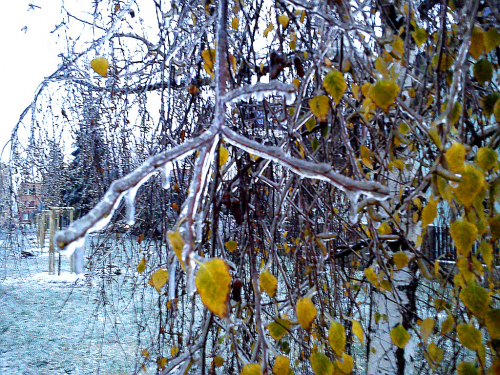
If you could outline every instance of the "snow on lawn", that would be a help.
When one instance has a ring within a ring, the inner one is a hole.
[[[79,375],[96,374],[115,375],[132,373],[135,356],[139,351],[136,344],[135,314],[132,308],[121,310],[118,315],[115,310],[111,313],[106,305],[96,308],[96,285],[69,273],[69,260],[63,258],[61,275],[47,275],[48,257],[38,255],[24,259],[18,257],[2,258],[5,262],[0,279],[0,375],[53,375],[70,374]]]

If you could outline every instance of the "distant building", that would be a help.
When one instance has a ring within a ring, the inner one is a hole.
[[[20,222],[23,223],[34,223],[35,213],[42,209],[42,183],[36,183],[24,182],[19,185],[17,198],[17,202],[19,214]]]

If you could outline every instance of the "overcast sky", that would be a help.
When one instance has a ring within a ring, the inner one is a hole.
[[[59,52],[55,35],[50,33],[61,18],[60,8],[61,0],[16,0],[14,1],[6,1],[0,12],[0,112],[1,116],[0,139],[1,150],[10,137],[11,132],[23,111],[30,103],[38,86],[44,78],[55,71],[60,60],[57,56]],[[7,160],[9,155],[3,155],[1,160]],[[38,6],[31,10],[29,4]]]

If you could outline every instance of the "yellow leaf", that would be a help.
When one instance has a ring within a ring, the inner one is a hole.
[[[365,268],[364,272],[367,279],[372,285],[378,288],[379,286],[379,281],[377,276],[373,268]]]
[[[262,272],[259,278],[260,282],[261,290],[263,289],[271,298],[274,298],[276,294],[277,286],[277,278],[268,271],[266,270]]]
[[[310,361],[312,369],[315,374],[316,375],[333,375],[334,367],[332,362],[322,353],[315,353],[310,356]]]
[[[286,29],[289,23],[289,17],[288,17],[285,15],[280,15],[278,18],[278,20],[279,24],[283,26],[284,29]]]
[[[498,46],[500,45],[500,34],[498,30],[499,29],[493,28],[489,30],[484,34],[484,48],[486,53],[490,52]]]
[[[457,331],[459,340],[462,345],[471,350],[475,351],[479,350],[482,344],[482,335],[480,331],[476,329],[473,325],[467,324],[462,324],[457,326]]]
[[[299,324],[301,325],[303,329],[309,329],[317,314],[317,310],[311,299],[307,297],[303,297],[297,302],[296,311]]]
[[[289,333],[290,328],[292,323],[288,320],[283,319],[279,318],[277,318],[266,327],[269,331],[270,336],[274,339],[277,340],[281,340],[284,336],[285,334]]]
[[[174,357],[176,356],[179,351],[179,350],[180,349],[175,346],[174,345],[171,349],[171,356]]]
[[[310,118],[310,119],[306,121],[305,125],[308,131],[311,132],[315,127],[317,122],[315,118],[313,117]]]
[[[493,66],[491,62],[486,59],[483,58],[476,62],[476,63],[473,68],[473,70],[474,76],[481,85],[484,85],[484,83],[491,80],[493,76]]]
[[[233,29],[236,30],[238,30],[239,26],[239,19],[236,17],[235,16],[232,20],[231,24]]]
[[[452,331],[455,321],[452,315],[450,314],[449,314],[446,320],[442,323],[441,330],[441,334],[444,335]]]
[[[476,197],[482,190],[485,184],[485,179],[483,173],[479,170],[475,168],[471,165],[466,164],[461,174],[462,176],[462,180],[454,190],[455,195],[462,204],[467,207],[471,207],[473,204]]]
[[[182,251],[184,244],[184,240],[181,235],[179,231],[174,232],[170,231],[167,234],[168,241],[170,245],[177,257],[183,269],[184,270],[185,270],[185,266],[184,262],[182,258]]]
[[[353,357],[345,353],[342,353],[342,361],[338,360],[334,362],[334,366],[336,366],[342,373],[343,374],[349,374],[352,372],[353,368]]]
[[[233,252],[236,250],[237,246],[238,245],[236,241],[231,240],[227,242],[226,241],[225,246],[228,250],[228,251],[232,253]]]
[[[468,256],[477,236],[478,231],[475,225],[464,220],[459,220],[452,223],[450,227],[450,233],[452,238],[459,253],[466,257]]]
[[[142,349],[142,355],[146,357],[150,357],[148,356],[150,355],[148,350],[144,349],[143,351]]]
[[[326,121],[330,104],[329,98],[326,96],[322,95],[320,96],[316,96],[309,100],[309,105],[312,112],[318,119],[321,122]]]
[[[142,274],[144,272],[146,264],[146,259],[144,258],[142,258],[141,262],[137,265],[137,269],[140,274]]]
[[[372,169],[374,168],[372,162],[372,151],[370,150],[365,146],[361,145],[360,147],[360,151],[361,159],[364,165],[369,168]]]
[[[336,322],[332,322],[332,323],[329,329],[328,335],[328,339],[331,347],[335,353],[340,357],[342,353],[345,349],[346,339],[345,329],[344,326]]]
[[[159,269],[154,273],[150,276],[149,283],[151,286],[155,287],[158,292],[160,294],[160,290],[165,284],[168,280],[169,275],[167,270],[161,269]]]
[[[449,169],[451,171],[454,173],[459,173],[463,170],[464,166],[465,159],[466,153],[465,149],[463,145],[459,143],[454,143],[446,152],[445,156],[447,160]]]
[[[420,323],[420,328],[422,336],[424,342],[428,342],[427,341],[434,328],[435,322],[432,318],[426,318],[425,320]]]
[[[305,17],[306,17],[306,13],[305,10],[302,10],[301,15],[300,22],[303,23],[304,23]]]
[[[377,230],[380,235],[387,235],[392,233],[392,230],[389,224],[390,223],[384,222],[383,223],[382,222]]]
[[[361,322],[355,321],[357,320],[352,320],[352,331],[360,341],[363,345],[364,341],[364,334],[363,329],[360,323]]]
[[[266,37],[267,38],[270,31],[274,30],[274,25],[271,23],[269,23],[267,27],[264,31],[264,37]]]
[[[96,58],[91,61],[91,68],[97,73],[103,77],[107,77],[107,74],[109,66],[108,60],[104,58],[100,57],[101,58]]]
[[[450,121],[453,126],[456,124],[460,117],[462,109],[462,107],[460,103],[456,102],[453,107],[451,115]]]
[[[485,263],[490,271],[492,270],[493,260],[494,259],[492,246],[488,243],[484,241],[480,244],[480,245],[478,249]]]
[[[223,358],[219,356],[215,356],[217,357],[214,357],[213,362],[214,366],[217,367],[221,367],[224,363],[225,362]]]
[[[158,361],[157,359],[157,364],[163,369],[164,369],[167,362],[167,358],[163,357],[161,357]]]
[[[394,56],[394,54],[391,54],[396,58],[400,58],[404,56],[404,42],[401,37],[397,36],[394,41],[392,45],[392,48],[393,52],[396,52],[400,55],[398,56]]]
[[[472,57],[477,60],[478,60],[482,53],[484,49],[484,32],[482,28],[478,26],[474,27],[471,39],[471,43],[469,48],[469,52]]]
[[[473,282],[461,291],[459,296],[462,301],[467,308],[478,318],[482,319],[488,310],[491,298],[489,293],[485,289],[475,282]]]
[[[209,49],[207,50],[203,50],[201,53],[202,58],[204,62],[204,67],[206,71],[209,75],[213,75],[213,70],[216,58],[216,51],[213,49]]]
[[[394,263],[397,267],[400,271],[401,270],[408,265],[409,258],[407,254],[403,252],[399,252],[393,255],[393,257]]]
[[[229,156],[229,152],[228,151],[225,147],[221,146],[220,145],[219,152],[219,167],[224,165],[227,161]]]
[[[425,227],[433,222],[437,215],[437,206],[438,200],[432,200],[432,198],[424,208],[423,207],[421,221],[422,219],[422,227]]]
[[[425,29],[421,28],[417,28],[414,32],[411,33],[413,38],[418,46],[420,48],[427,40],[427,33]]]
[[[339,103],[347,87],[343,74],[340,71],[332,70],[328,72],[323,81],[323,84],[328,93],[332,96],[333,100],[337,103]]]
[[[397,346],[402,349],[406,346],[411,336],[404,327],[400,324],[399,325],[393,328],[390,332],[391,339],[393,343]]]
[[[497,161],[498,157],[497,153],[492,149],[487,147],[483,147],[478,150],[478,151],[476,155],[475,162],[485,171],[487,171],[494,167]]]
[[[297,90],[300,86],[300,80],[297,78],[295,78],[292,82],[297,88]]]
[[[399,92],[399,86],[395,83],[391,81],[387,80],[381,80],[371,87],[369,92],[369,96],[373,101],[376,105],[385,110],[387,110],[395,101]]]
[[[227,264],[222,259],[214,258],[200,266],[195,280],[197,289],[203,303],[211,312],[222,318],[228,317],[227,301],[228,301],[231,288],[231,278]]]
[[[479,375],[479,371],[472,363],[468,362],[461,362],[458,367],[457,370],[457,375]]]
[[[251,364],[246,364],[243,368],[240,374],[241,375],[262,375],[261,369],[261,365],[260,364],[250,363]]]
[[[389,72],[387,69],[386,63],[385,62],[381,57],[377,57],[375,61],[375,67],[378,72],[386,79],[389,79]]]
[[[485,321],[488,332],[491,338],[491,339],[495,340],[500,338],[500,309],[491,309],[487,312]]]
[[[293,375],[293,371],[290,367],[289,360],[287,357],[283,356],[277,356],[272,370],[272,374],[275,375]]]
[[[428,349],[429,355],[432,360],[438,364],[442,361],[443,357],[444,351],[443,349],[437,347],[437,346],[433,341],[428,347]]]

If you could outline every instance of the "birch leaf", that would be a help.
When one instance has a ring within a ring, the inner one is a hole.
[[[160,269],[151,275],[151,276],[148,283],[152,286],[156,288],[159,294],[160,293],[160,289],[163,287],[168,280],[169,275],[167,270],[161,269]]]
[[[216,356],[215,358],[214,356],[213,363],[215,367],[221,367],[224,363],[224,359],[222,357],[218,356]]]
[[[211,312],[222,318],[228,317],[227,301],[228,301],[231,288],[231,278],[227,264],[222,259],[214,258],[200,266],[195,280],[197,289],[203,303]]]
[[[493,254],[493,250],[492,246],[488,243],[484,241],[480,244],[480,245],[478,249],[485,263],[490,271],[492,270],[492,263],[494,258]]]
[[[367,279],[372,285],[378,288],[379,286],[379,281],[377,276],[373,268],[365,268],[364,272]]]
[[[272,338],[276,340],[281,340],[284,336],[285,334],[289,333],[289,332],[291,325],[291,321],[280,318],[276,318],[275,321],[272,322],[266,327],[269,331],[269,333]]]
[[[459,143],[455,143],[449,147],[445,154],[446,159],[448,163],[449,170],[454,173],[459,173],[463,170],[464,166],[466,152],[464,146]]]
[[[274,25],[271,23],[269,23],[267,27],[264,31],[264,37],[266,37],[267,38],[270,31],[274,30]]]
[[[313,117],[310,118],[310,119],[306,121],[305,125],[308,131],[311,132],[315,127],[317,122],[315,118]]]
[[[478,60],[482,53],[484,49],[484,32],[482,28],[480,27],[474,27],[471,39],[471,43],[469,48],[469,52],[472,57],[477,60]]]
[[[338,360],[334,362],[334,365],[344,374],[349,374],[352,372],[353,368],[353,357],[345,353],[342,353],[342,361]]]
[[[209,49],[207,50],[203,50],[201,53],[202,58],[204,62],[204,68],[206,72],[210,75],[212,75],[214,67],[216,55],[216,51],[213,49]]]
[[[413,38],[418,46],[420,48],[427,40],[427,33],[425,29],[421,28],[417,28],[414,32],[411,33]]]
[[[241,375],[262,375],[261,369],[261,365],[260,364],[250,363],[251,364],[246,364],[243,368],[240,374]]]
[[[479,375],[479,371],[472,363],[468,362],[461,362],[458,367],[457,370],[457,375]]]
[[[311,355],[310,360],[311,365],[312,369],[315,374],[316,375],[333,375],[333,373],[334,367],[332,362],[322,353],[316,353]]]
[[[484,49],[486,53],[490,52],[498,46],[500,45],[500,34],[498,30],[499,29],[493,28],[489,30],[484,34]]]
[[[286,29],[289,23],[289,17],[285,15],[281,15],[278,17],[278,21],[280,25],[282,25],[284,29]]]
[[[457,326],[457,331],[459,340],[462,345],[471,350],[475,351],[479,350],[482,344],[482,336],[481,332],[472,325],[468,324],[462,324]]]
[[[259,277],[261,289],[262,289],[272,298],[274,298],[276,294],[277,286],[277,278],[268,271],[266,270]]]
[[[494,109],[495,105],[500,98],[500,93],[496,92],[494,92],[482,98],[481,103],[484,113],[488,118],[494,113]]]
[[[223,166],[227,161],[229,156],[229,152],[228,151],[225,147],[221,146],[220,145],[219,154],[219,167]]]
[[[277,356],[272,370],[272,374],[275,375],[293,375],[294,373],[292,369],[290,369],[290,367],[289,358],[288,358],[284,356]]]
[[[328,339],[331,347],[335,353],[340,357],[342,353],[345,349],[346,339],[345,329],[344,326],[337,322],[332,322],[332,323],[329,329],[328,335]]]
[[[477,61],[473,68],[474,76],[481,85],[484,85],[484,83],[491,80],[493,75],[493,66],[490,61],[486,59],[482,59],[478,61]]]
[[[318,119],[321,122],[326,121],[330,105],[329,98],[326,96],[322,95],[320,96],[316,96],[309,100],[309,105],[312,112]]]
[[[359,339],[362,344],[364,343],[364,334],[362,326],[357,320],[352,320],[352,331],[355,336]]]
[[[330,70],[327,74],[324,79],[323,84],[328,93],[332,96],[333,100],[337,103],[339,103],[347,87],[343,74],[341,72],[334,70]]]
[[[452,223],[450,227],[450,233],[452,238],[459,253],[466,257],[468,256],[477,236],[478,231],[475,225],[464,220],[459,220]]]
[[[428,349],[429,355],[432,360],[438,364],[442,361],[444,352],[444,350],[440,348],[433,342],[428,346]]]
[[[443,323],[441,327],[441,334],[444,335],[452,331],[455,321],[452,315],[450,313],[447,318]]]
[[[390,332],[391,339],[394,344],[398,347],[402,349],[406,346],[411,336],[404,327],[400,324],[399,325],[393,328]]]
[[[385,222],[381,223],[381,224],[377,230],[380,235],[387,235],[392,233],[392,230],[389,224],[390,223]]]
[[[432,200],[432,198],[424,208],[423,207],[422,214],[422,227],[425,227],[433,222],[437,215],[437,206],[438,200]]]
[[[409,258],[407,254],[403,252],[399,252],[393,255],[393,257],[394,263],[397,267],[400,271],[401,270],[408,265]]]
[[[237,243],[236,241],[231,240],[225,243],[225,247],[227,248],[229,252],[233,253],[236,249],[238,244]]]
[[[96,58],[91,61],[91,68],[97,73],[103,77],[107,77],[107,74],[109,66],[108,60],[104,58],[100,57],[101,58]]]
[[[146,259],[144,258],[143,257],[141,261],[137,266],[137,272],[138,270],[139,274],[142,274],[144,272],[146,265]]]
[[[432,318],[426,318],[425,320],[421,322],[420,327],[421,332],[424,342],[428,342],[427,341],[434,328],[435,322]]]
[[[477,317],[481,319],[485,315],[489,308],[490,300],[491,298],[489,293],[485,289],[475,282],[473,282],[461,291],[459,296],[462,301],[467,308]]]
[[[482,172],[471,165],[466,165],[461,173],[462,177],[462,181],[459,183],[458,187],[454,189],[455,194],[458,199],[464,206],[468,207],[472,206],[476,197],[481,191],[485,184],[485,180],[484,176]]]
[[[491,338],[491,339],[495,340],[500,338],[500,309],[490,309],[486,315],[486,317],[485,321],[488,332]]]
[[[493,149],[485,147],[481,147],[477,152],[475,160],[478,165],[485,171],[487,171],[494,167],[497,161],[498,156],[497,154]]]
[[[309,329],[317,314],[317,310],[311,299],[307,297],[303,297],[297,302],[296,311],[299,324],[301,325],[303,329]]]
[[[395,101],[399,92],[399,86],[395,83],[391,81],[387,80],[381,80],[370,88],[369,95],[370,97],[376,105],[385,110],[387,110]]]
[[[185,266],[184,262],[182,258],[182,251],[184,244],[184,240],[182,236],[179,231],[174,232],[170,230],[167,234],[168,241],[173,250],[177,257],[183,269],[184,270],[185,270]]]
[[[232,20],[231,24],[233,29],[236,30],[238,30],[239,26],[239,19],[236,17],[235,16]]]

